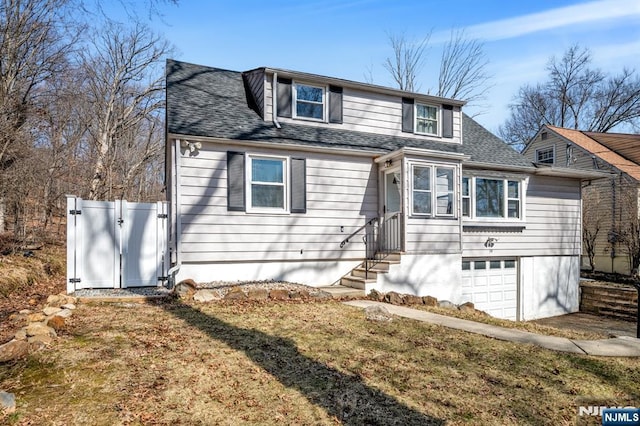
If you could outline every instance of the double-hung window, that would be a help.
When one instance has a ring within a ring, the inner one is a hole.
[[[546,147],[547,148],[536,149],[536,162],[544,164],[554,164],[555,156],[555,150],[554,146]]]
[[[504,219],[519,220],[523,218],[522,205],[522,181],[514,179],[506,179],[486,177],[469,177],[465,176],[462,180],[462,209],[463,217],[482,220],[491,219]]]
[[[287,158],[255,156],[248,156],[248,157],[249,167],[246,169],[248,174],[247,179],[248,184],[247,189],[247,204],[250,210],[280,211],[287,212],[287,169]]]
[[[455,198],[454,185],[455,170],[451,167],[447,167],[431,165],[420,165],[414,164],[412,167],[412,185],[411,189],[412,199],[412,215],[423,216],[454,217],[454,202]]]
[[[438,107],[424,104],[416,103],[416,109],[415,132],[420,134],[437,135],[439,134],[438,123],[439,119],[439,111]]]
[[[325,100],[326,96],[324,87],[296,83],[294,86],[294,117],[299,118],[303,118],[313,120],[324,121],[325,113]]]

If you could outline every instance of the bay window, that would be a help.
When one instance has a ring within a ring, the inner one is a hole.
[[[412,165],[411,193],[412,197],[411,210],[412,215],[423,216],[454,217],[454,202],[455,198],[454,185],[454,168],[431,165]]]

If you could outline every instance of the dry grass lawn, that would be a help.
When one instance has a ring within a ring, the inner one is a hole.
[[[0,389],[17,394],[17,413],[0,416],[0,423],[21,425],[44,424],[76,425],[158,424],[215,425],[254,424],[258,425],[469,424],[497,425],[522,424],[575,425],[581,398],[598,398],[611,404],[640,406],[640,361],[636,359],[578,356],[500,341],[401,318],[389,323],[368,322],[362,311],[332,301],[319,303],[212,304],[202,305],[172,301],[168,303],[141,305],[127,304],[81,305],[53,349],[37,352],[28,359],[0,367]]]

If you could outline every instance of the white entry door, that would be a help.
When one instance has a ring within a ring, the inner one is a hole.
[[[485,312],[497,318],[513,320],[517,320],[517,261],[513,259],[481,259],[477,260],[462,260],[462,295],[463,301],[470,301],[475,304],[475,308]]]

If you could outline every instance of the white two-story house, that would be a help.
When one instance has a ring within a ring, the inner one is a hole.
[[[167,64],[167,186],[171,215],[171,258],[176,281],[188,278],[201,282],[217,280],[283,280],[317,286],[340,283],[365,289],[427,295],[457,303],[469,301],[494,316],[512,319],[530,319],[577,311],[581,242],[581,180],[596,172],[537,167],[462,112],[464,102],[346,80],[274,68],[236,72],[170,60]]]

